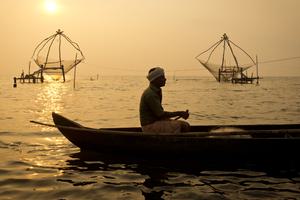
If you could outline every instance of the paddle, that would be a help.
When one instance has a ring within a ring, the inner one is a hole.
[[[92,129],[94,128],[84,127],[85,126],[77,127],[67,126],[59,125],[49,124],[45,123],[32,120],[31,119],[30,123],[34,123],[39,125],[51,127],[55,128],[59,128],[72,129],[78,130],[79,129]]]
[[[57,128],[57,126],[52,124],[48,124],[40,122],[39,122],[32,120],[31,119],[30,123],[33,123],[45,126],[53,127]]]

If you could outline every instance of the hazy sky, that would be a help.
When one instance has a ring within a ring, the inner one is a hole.
[[[15,76],[20,74],[22,69],[27,70],[29,60],[37,44],[47,37],[55,33],[56,29],[62,29],[66,35],[78,43],[86,58],[85,63],[80,65],[78,69],[80,74],[135,75],[145,75],[150,67],[158,65],[166,68],[168,73],[199,75],[208,75],[208,73],[195,58],[197,54],[203,51],[219,40],[225,32],[233,41],[253,56],[258,55],[259,61],[264,61],[289,57],[300,56],[300,0],[294,0],[154,0],[56,0],[56,7],[52,13],[45,8],[45,0],[1,0],[0,15],[0,23],[1,29],[0,36],[0,70],[1,75]],[[300,59],[282,62],[260,65],[260,76],[277,75],[300,75]]]

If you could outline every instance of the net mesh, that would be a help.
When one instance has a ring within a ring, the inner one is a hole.
[[[46,58],[42,56],[38,56],[36,60],[35,61],[38,66],[42,66],[44,72],[49,75],[57,75],[62,73],[62,67],[60,66],[63,66],[64,70],[65,73],[69,72],[72,68],[79,64],[82,60],[83,59],[66,60],[62,60],[60,61],[56,59],[48,59],[47,63],[46,61],[45,63]]]
[[[240,78],[241,76],[241,71],[242,73],[252,67],[254,65],[246,65],[238,67],[237,67],[234,65],[227,65],[223,66],[222,71],[224,73],[220,74],[221,66],[220,64],[210,63],[206,62],[203,60],[197,59],[214,77],[216,80],[227,81],[231,81],[232,78]]]

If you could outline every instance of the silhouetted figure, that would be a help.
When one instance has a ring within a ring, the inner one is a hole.
[[[189,131],[190,127],[189,123],[181,120],[171,119],[173,117],[181,117],[187,119],[189,116],[188,110],[186,111],[180,111],[172,112],[164,111],[161,103],[162,101],[162,92],[161,87],[165,86],[166,80],[164,71],[161,67],[157,67],[149,70],[147,78],[150,83],[149,87],[144,91],[141,97],[140,104],[140,110],[139,108],[140,116],[140,121],[142,128],[143,132],[166,133],[176,133],[185,132]]]
[[[14,77],[14,81],[13,86],[15,89],[17,86],[17,79],[18,78]]]
[[[24,83],[25,82],[24,77],[24,71],[23,69],[20,77],[22,82]]]

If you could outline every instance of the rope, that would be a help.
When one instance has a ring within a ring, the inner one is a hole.
[[[213,52],[216,47],[214,46],[218,46],[223,40],[222,39],[212,45],[211,47],[197,55],[195,58],[198,59],[199,56],[205,53],[214,47],[215,47],[213,50]]]
[[[252,57],[244,50],[240,47],[230,40],[229,40],[231,43],[242,51],[251,59],[254,65],[256,64]]]
[[[280,62],[289,60],[300,59],[300,56],[295,56],[297,57],[290,57],[278,59],[270,60],[259,62],[261,64],[265,63],[269,63]]]

